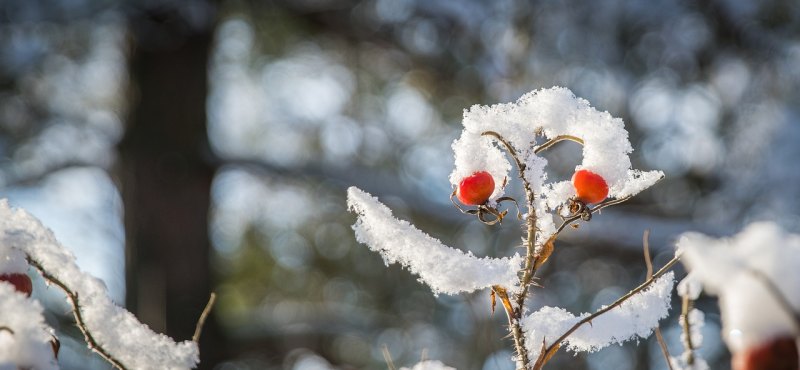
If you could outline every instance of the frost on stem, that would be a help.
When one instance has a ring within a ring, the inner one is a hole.
[[[614,343],[620,343],[637,338],[647,338],[658,325],[658,321],[667,316],[670,305],[671,293],[674,281],[674,272],[667,272],[646,289],[632,296],[618,306],[592,319],[590,323],[579,328],[567,337],[562,345],[573,351],[596,351]],[[589,317],[591,313],[586,313],[576,316],[561,308],[547,306],[529,315],[521,321],[526,333],[526,341],[530,357],[534,359],[538,357],[542,349],[542,343],[549,347],[563,334],[583,319]]]
[[[420,280],[430,286],[434,293],[456,294],[490,287],[496,285],[507,287],[515,287],[518,283],[517,273],[521,265],[522,258],[518,255],[508,258],[481,258],[444,245],[438,240],[422,232],[409,223],[395,218],[389,208],[367,193],[352,186],[348,191],[348,208],[358,214],[358,220],[353,227],[358,241],[365,244],[372,250],[380,253],[387,264],[399,263],[415,274],[419,275]]]
[[[99,346],[128,369],[189,369],[195,367],[199,360],[199,350],[196,343],[189,341],[177,343],[165,335],[156,333],[137,320],[135,316],[112,302],[102,281],[80,270],[75,261],[75,257],[56,240],[52,232],[41,224],[37,219],[22,210],[11,209],[6,200],[1,200],[0,205],[0,256],[0,260],[17,250],[23,252],[36,265],[59,282],[80,300],[80,307],[75,307],[80,311],[87,330]]]
[[[730,238],[717,239],[696,233],[685,233],[676,244],[682,260],[707,293],[719,295],[723,327],[723,337],[732,352],[738,352],[764,343],[772,339],[784,336],[795,337],[800,335],[800,276],[800,235],[787,233],[773,223],[754,223],[745,228],[741,233]]]

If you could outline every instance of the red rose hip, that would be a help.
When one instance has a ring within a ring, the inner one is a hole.
[[[25,293],[29,298],[32,292],[32,282],[27,274],[15,273],[10,274],[4,274],[0,275],[0,281],[5,281],[11,283],[15,288],[18,292]]]
[[[493,178],[487,171],[479,171],[463,179],[459,184],[457,191],[457,197],[460,202],[467,205],[480,205],[486,203],[490,196],[494,191],[495,183]]]
[[[742,350],[734,354],[732,361],[732,366],[733,370],[798,370],[798,352],[796,340],[790,337],[782,337],[763,344]]]
[[[588,204],[602,202],[608,195],[608,186],[605,180],[599,175],[587,170],[578,170],[573,176],[572,181],[578,199]]]

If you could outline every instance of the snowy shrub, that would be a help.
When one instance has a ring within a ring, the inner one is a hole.
[[[675,263],[674,259],[642,284],[612,304],[592,313],[573,314],[559,307],[545,307],[531,314],[525,309],[536,272],[554,251],[556,239],[566,227],[580,221],[589,221],[597,211],[625,201],[663,178],[663,172],[633,170],[628,156],[632,151],[622,120],[592,108],[587,101],[576,97],[567,89],[557,87],[528,93],[514,103],[472,107],[464,112],[462,135],[452,145],[455,156],[455,168],[449,177],[454,189],[451,200],[460,211],[490,225],[501,222],[510,210],[500,210],[503,205],[518,205],[522,210],[519,217],[524,223],[523,245],[526,253],[503,258],[479,257],[445,245],[405,221],[396,219],[388,208],[366,192],[352,186],[348,191],[348,207],[359,216],[354,226],[356,239],[382,255],[386,264],[399,263],[430,287],[434,294],[453,294],[491,288],[493,303],[497,298],[506,312],[518,368],[539,370],[561,346],[574,351],[596,351],[611,344],[649,336],[660,320],[668,315],[674,274],[668,271]],[[564,139],[583,145],[583,159],[571,181],[547,182],[546,168],[548,161],[542,153]],[[523,202],[505,194],[508,178],[519,177],[525,193]]]

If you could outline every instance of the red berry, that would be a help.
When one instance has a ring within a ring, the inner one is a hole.
[[[18,292],[25,293],[29,298],[32,292],[32,282],[28,275],[24,274],[16,273],[10,274],[4,274],[0,275],[0,281],[5,281],[11,283],[15,288]]]
[[[457,191],[457,197],[460,202],[467,205],[480,205],[486,203],[490,196],[494,191],[495,183],[493,178],[487,171],[479,171],[481,172],[476,172],[462,180],[459,185]]]
[[[598,203],[604,200],[608,195],[608,186],[605,180],[599,175],[587,170],[579,170],[572,176],[572,182],[577,194],[577,198],[587,204]]]
[[[783,337],[771,341],[761,345],[745,349],[734,354],[732,361],[732,366],[733,370],[795,370],[800,369],[798,361],[798,351],[796,339],[789,337]]]

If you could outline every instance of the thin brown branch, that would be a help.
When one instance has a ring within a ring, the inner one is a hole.
[[[684,333],[683,339],[685,350],[684,356],[685,356],[687,365],[693,365],[695,362],[695,358],[694,353],[696,349],[692,339],[691,330],[691,324],[689,318],[689,314],[693,306],[692,300],[687,295],[682,298],[682,307],[680,319],[681,321],[681,326]]]
[[[77,292],[73,292],[67,285],[45,270],[43,266],[37,261],[28,256],[27,259],[29,264],[38,270],[44,279],[57,286],[64,291],[72,306],[76,324],[84,336],[87,343],[90,349],[98,354],[113,366],[121,370],[128,370],[120,361],[115,358],[103,347],[96,341],[87,327],[82,314],[79,297]]]
[[[655,331],[655,334],[663,355],[667,364],[669,370],[674,370],[672,363],[670,359],[670,354],[667,346],[662,334],[661,330],[657,327]]]
[[[207,303],[198,320],[192,340],[193,342],[198,343],[204,326],[208,316],[215,303],[216,299],[216,293],[212,292]]]
[[[0,331],[4,331],[8,332],[13,335],[14,333],[14,332],[11,328],[4,326],[0,326]]]
[[[590,322],[605,313],[619,306],[632,297],[648,287],[676,264],[680,259],[676,256],[665,264],[664,266],[643,283],[615,301],[615,302],[597,311],[581,320],[574,325],[561,336],[552,343],[550,344],[545,353],[544,358],[550,358],[556,350],[557,351],[563,341],[583,325]],[[544,364],[541,366],[533,368],[539,370]]]
[[[651,278],[653,273],[653,267],[650,255],[649,240],[650,230],[646,229],[643,234],[643,249],[644,257],[646,268],[646,279]]]
[[[653,267],[651,258],[650,253],[649,240],[650,230],[646,229],[643,234],[643,249],[646,268],[646,279],[652,278],[653,272]],[[656,338],[666,362],[669,370],[674,370],[672,364],[670,360],[670,356],[668,348],[661,332],[660,327],[657,326],[654,331]]]
[[[548,149],[554,145],[559,142],[568,140],[584,145],[584,141],[580,138],[570,135],[559,135],[536,147],[533,152],[536,154],[540,153],[540,152]]]
[[[388,346],[384,343],[382,346],[382,353],[385,361],[387,365],[388,370],[396,370],[396,367],[393,362],[390,351],[389,352]]]

